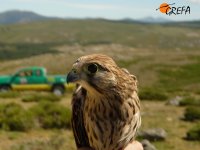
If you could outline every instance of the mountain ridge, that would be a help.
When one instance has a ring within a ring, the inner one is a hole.
[[[138,23],[157,24],[173,23],[190,22],[200,22],[200,20],[188,21],[174,21],[160,17],[145,17],[140,19],[126,18],[121,19],[117,20],[108,19],[102,18],[69,18],[53,17],[49,17],[30,11],[12,10],[8,10],[10,11],[1,12],[0,15],[0,24],[11,24],[24,23],[28,23],[36,21],[56,20],[89,20],[101,20],[127,23]]]
[[[56,19],[56,17],[47,17],[36,13],[31,11],[27,11],[15,10],[9,10],[11,11],[7,11],[0,13],[0,24],[6,24],[23,23],[37,21],[41,21],[45,20]]]

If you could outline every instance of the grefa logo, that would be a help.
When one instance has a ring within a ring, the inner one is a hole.
[[[190,6],[175,6],[175,3],[170,4],[166,3],[162,3],[159,8],[155,9],[158,10],[160,10],[160,12],[170,16],[171,15],[185,15],[190,14]]]

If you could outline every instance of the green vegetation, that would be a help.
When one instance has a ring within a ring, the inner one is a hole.
[[[182,139],[185,135],[199,119],[199,114],[200,80],[200,42],[199,44],[200,31],[199,24],[169,24],[165,25],[153,24],[145,24],[118,22],[101,20],[73,20],[63,21],[58,20],[54,21],[50,21],[0,26],[0,40],[1,44],[0,49],[0,74],[8,74],[19,68],[26,66],[45,66],[50,73],[56,73],[65,74],[71,69],[71,65],[79,56],[95,53],[103,53],[113,57],[119,66],[127,68],[131,73],[137,76],[139,89],[139,96],[142,100],[141,104],[142,112],[142,129],[155,128],[162,128],[166,129],[168,136],[166,142],[154,142],[155,146],[159,149],[166,150],[189,150],[187,149],[199,150],[200,143],[192,141],[187,142]],[[70,129],[70,102],[71,94],[70,92],[60,99],[47,97],[40,93],[28,94],[20,93],[19,98],[9,97],[4,102],[2,97],[0,103],[7,103],[14,102],[21,105],[25,115],[28,111],[32,123],[31,128],[27,128],[28,132],[18,132],[14,139],[9,139],[9,131],[8,127],[1,126],[0,135],[0,140],[13,144],[8,144],[0,143],[1,148],[7,150],[31,150],[35,149],[56,150],[63,150],[67,148],[75,150],[75,146],[72,133]],[[176,107],[165,104],[164,100],[177,96],[186,96],[180,104],[184,106],[189,106],[186,111],[184,107]],[[62,130],[62,135],[67,138],[63,143],[53,138],[51,139],[51,134],[56,132]],[[191,120],[196,122],[186,122],[180,119],[183,115],[185,111],[185,120]],[[3,55],[5,50],[9,55]],[[186,97],[191,94],[194,97]],[[30,48],[27,52],[22,52]],[[198,133],[196,129],[193,133]],[[70,91],[74,88],[70,87]],[[54,140],[56,144],[52,144]]]
[[[200,86],[200,72],[198,68],[200,67],[200,55],[198,51],[200,47],[198,40],[200,33],[199,23],[197,22],[190,23],[156,24],[147,24],[110,21],[98,19],[86,19],[84,20],[55,20],[40,22],[34,22],[25,24],[5,25],[0,27],[0,41],[0,61],[13,60],[23,58],[27,59],[18,63],[0,66],[1,67],[0,71],[10,71],[15,68],[27,65],[42,65],[48,68],[49,71],[55,73],[66,73],[66,70],[70,68],[70,64],[78,57],[84,54],[95,53],[103,53],[108,54],[114,58],[120,66],[125,67],[132,73],[138,76],[140,89],[146,87],[154,87],[168,93],[175,94],[178,92],[190,91],[192,85],[192,91],[197,93]],[[61,61],[52,61],[55,57],[48,56],[32,58],[32,56],[47,54],[47,53],[56,54],[56,59]],[[58,51],[61,46],[65,46],[62,51]],[[67,57],[65,60],[62,58]],[[68,68],[65,70],[62,68]],[[23,63],[25,60],[26,64]]]
[[[190,106],[186,108],[184,116],[185,118],[184,119],[188,121],[191,121],[200,120],[200,110],[198,106]]]
[[[70,140],[68,140],[65,138],[67,137],[60,134],[56,133],[58,134],[53,135],[47,140],[36,140],[24,141],[20,143],[13,145],[11,149],[14,150],[62,150],[66,149],[67,146],[67,149],[71,149],[72,146],[66,145],[66,142]]]
[[[130,59],[132,60],[120,60],[117,62],[119,66],[123,68],[127,68],[132,65],[138,62],[140,60],[134,59]]]
[[[0,92],[0,98],[6,99],[11,98],[16,98],[20,96],[20,93],[19,92],[9,91],[7,92]]]
[[[11,148],[14,150],[34,150],[38,149],[53,150],[60,150],[63,145],[63,139],[60,139],[54,138],[54,140],[46,141],[35,141],[19,144],[21,145],[16,145]]]
[[[168,98],[167,94],[159,90],[153,89],[145,89],[140,91],[139,92],[139,98],[142,100],[148,100],[163,101],[168,99]]]
[[[5,129],[3,130],[20,131],[25,131],[31,128],[32,126],[32,117],[31,113],[30,113],[25,110],[24,110],[22,106],[14,103],[12,103],[8,104],[0,105],[0,128]]]
[[[0,60],[11,60],[25,58],[40,55],[48,53],[58,53],[57,51],[51,48],[52,44],[47,44],[49,43],[43,44],[45,43],[40,44],[24,43],[10,44],[4,43],[0,43]]]
[[[198,88],[200,81],[200,61],[194,63],[178,66],[173,66],[175,65],[166,66],[168,65],[161,66],[161,69],[159,69],[159,75],[160,79],[158,83],[157,83],[159,87],[165,89],[170,92],[175,92],[189,89],[187,86],[192,83],[194,84],[193,86],[195,87],[195,84]]]
[[[49,101],[54,102],[62,100],[60,99],[62,98],[53,94],[48,94],[50,93],[46,94],[35,93],[33,94],[29,94],[24,96],[22,99],[23,102],[36,102],[45,101]]]
[[[49,102],[45,101],[47,102],[42,102],[30,109],[30,110],[34,115],[35,121],[36,119],[37,124],[39,124],[39,127],[46,128],[44,129],[53,128],[70,128],[71,112],[70,110],[63,106],[55,103]]]
[[[200,123],[197,124],[187,132],[187,134],[186,139],[196,141],[200,141]]]
[[[25,24],[20,24],[0,27],[0,35],[5,35],[0,37],[0,41],[4,42],[15,43],[23,42],[32,43],[30,42],[46,43],[57,42],[69,44],[78,44],[82,45],[95,44],[106,44],[115,43],[123,45],[132,46],[138,48],[158,49],[165,50],[169,50],[176,47],[181,49],[188,50],[186,49],[195,50],[200,48],[200,44],[197,44],[197,40],[195,36],[187,36],[187,32],[195,33],[199,33],[199,28],[191,28],[187,26],[181,28],[176,25],[171,24],[167,26],[165,25],[145,24],[135,23],[129,23],[110,21],[102,20],[98,19],[90,20],[84,19],[86,20],[57,20],[53,21],[37,22]]]
[[[26,110],[20,105],[15,103],[1,104],[0,107],[0,128],[4,130],[15,131],[26,131],[32,128],[39,127],[46,129],[53,128],[59,128],[57,129],[64,128],[70,128],[70,125],[71,111],[67,108],[59,104],[45,101],[42,101],[36,105],[27,110]]]
[[[198,99],[194,97],[189,96],[191,97],[186,97],[180,101],[180,106],[200,106],[200,99]]]

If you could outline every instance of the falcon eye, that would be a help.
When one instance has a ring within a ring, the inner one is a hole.
[[[91,74],[95,74],[98,70],[98,66],[95,64],[89,64],[87,67],[87,71]]]

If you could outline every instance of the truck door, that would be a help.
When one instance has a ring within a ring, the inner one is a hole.
[[[42,71],[43,70],[38,69],[36,71],[35,69],[32,75],[32,78],[30,82],[30,84],[46,84],[47,82],[46,77]]]
[[[46,83],[46,78],[40,69],[36,70],[28,70],[20,71],[16,76],[13,81],[13,83],[12,88],[16,90],[50,90],[51,88],[51,86]]]
[[[13,89],[22,90],[30,89],[30,87],[28,86],[32,81],[32,76],[33,74],[32,70],[23,70],[19,72],[18,72],[13,79],[12,84],[13,82],[12,87]]]

